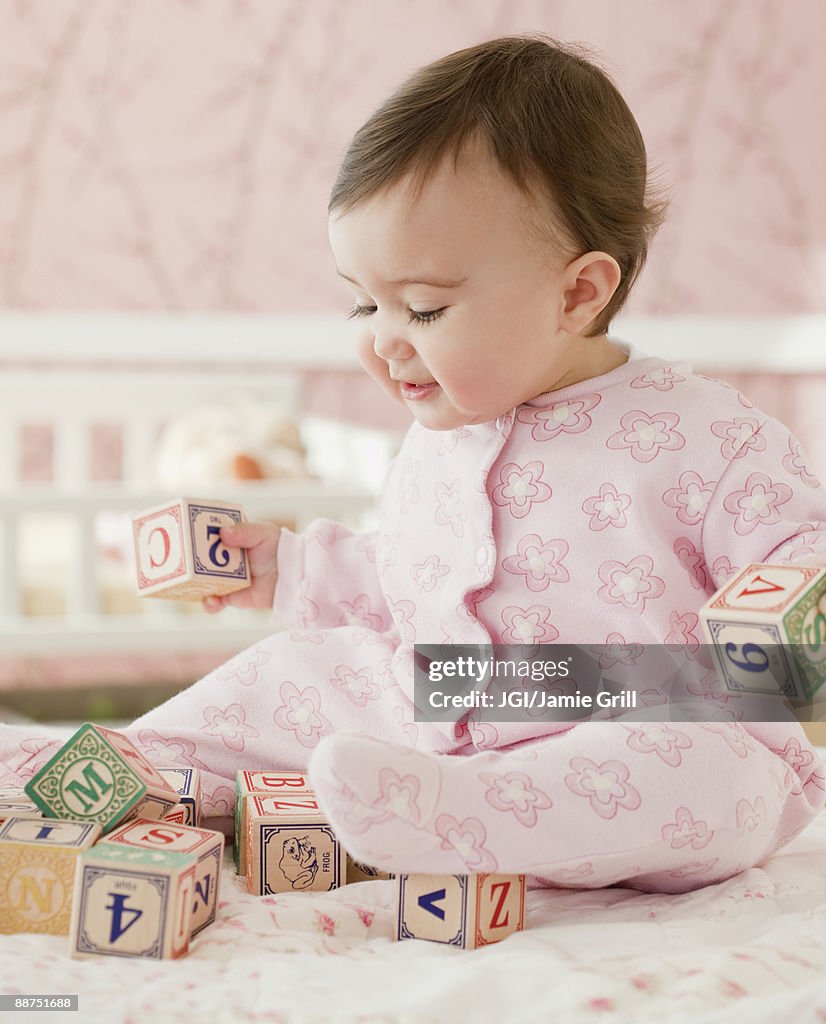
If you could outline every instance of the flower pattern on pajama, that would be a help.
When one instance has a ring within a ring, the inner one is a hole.
[[[633,669],[639,645],[703,643],[697,610],[714,591],[749,561],[826,563],[826,498],[794,437],[730,386],[631,349],[628,363],[607,374],[539,397],[492,422],[435,433],[413,423],[389,473],[377,532],[357,535],[331,520],[317,520],[300,534],[282,532],[274,612],[286,629],[256,644],[125,730],[155,763],[186,762],[202,768],[212,815],[230,815],[236,768],[306,767],[344,845],[358,858],[391,871],[528,873],[551,885],[593,887],[615,884],[676,893],[714,882],[760,862],[802,830],[825,804],[826,790],[821,764],[798,722],[737,722],[736,706],[696,667],[711,710],[705,722],[651,722],[616,719],[586,722],[430,723],[413,721],[413,644],[566,643],[604,645]],[[7,779],[29,776],[55,747],[7,729],[3,746]]]

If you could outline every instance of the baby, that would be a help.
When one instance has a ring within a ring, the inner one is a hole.
[[[607,334],[643,264],[665,204],[648,201],[645,149],[635,119],[607,76],[575,50],[542,36],[500,38],[449,55],[414,74],[358,131],[344,159],[330,199],[329,235],[339,274],[353,287],[360,359],[368,373],[415,419],[387,479],[378,532],[358,535],[327,519],[298,534],[255,523],[221,531],[224,544],[247,549],[254,579],[251,589],[205,604],[271,607],[286,629],[250,648],[125,730],[153,762],[192,764],[202,769],[211,813],[230,815],[236,768],[307,768],[336,832],[354,857],[392,872],[527,872],[549,885],[588,888],[619,884],[678,893],[720,880],[758,863],[802,830],[825,804],[821,764],[798,723],[592,721],[483,723],[459,712],[451,724],[413,721],[413,644],[610,643],[633,659],[634,645],[690,644],[701,638],[697,610],[738,569],[753,561],[826,563],[826,501],[793,436],[732,388],[642,353]],[[27,778],[52,754],[55,741],[22,739],[10,730],[4,755],[11,778]]]

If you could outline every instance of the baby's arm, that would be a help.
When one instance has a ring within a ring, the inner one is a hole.
[[[721,474],[708,505],[703,524],[702,547],[713,587],[718,588],[738,570],[751,563],[826,565],[826,491],[809,468],[799,444],[786,428],[775,420],[768,419]]]
[[[221,529],[221,540],[226,546],[246,548],[252,577],[252,587],[220,597],[206,597],[202,603],[206,611],[215,612],[227,606],[250,608],[273,608],[275,617],[285,626],[308,626],[326,628],[362,622],[368,628],[384,632],[393,624],[377,575],[375,557],[376,533],[355,534],[334,520],[317,519],[300,534],[270,524],[248,523]]]
[[[362,624],[371,630],[385,631],[393,627],[393,620],[380,584],[376,560],[377,531],[368,533],[354,533],[340,523],[327,519],[316,519],[302,533],[294,533],[286,528],[282,530],[278,550],[279,581],[273,607],[275,617],[286,626],[330,628],[342,625]]]

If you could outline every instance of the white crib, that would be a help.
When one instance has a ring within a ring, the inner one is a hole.
[[[339,318],[308,317],[158,316],[5,316],[0,321],[0,654],[9,657],[145,651],[239,650],[269,629],[269,615],[229,609],[217,616],[206,616],[198,607],[165,600],[136,600],[126,613],[106,607],[99,551],[102,516],[126,549],[129,515],[178,495],[151,483],[152,448],[164,422],[188,409],[239,394],[270,402],[299,419],[306,376],[319,369],[352,372],[357,366],[350,338]],[[241,503],[250,519],[273,518],[301,527],[317,516],[329,516],[361,529],[369,525],[381,478],[399,437],[391,432],[384,434],[306,419],[301,426],[310,437],[307,460],[319,479],[237,482],[195,497],[229,498]],[[48,546],[55,531],[71,561],[52,588],[62,590],[57,614],[31,608],[31,571],[23,556]],[[21,480],[21,439],[34,429],[51,441],[51,480]],[[116,480],[94,479],[101,432],[117,440],[120,467]],[[119,583],[124,592],[132,588],[131,565]]]
[[[151,456],[158,429],[173,414],[230,394],[245,393],[302,414],[304,388],[315,371],[358,372],[349,324],[341,318],[305,316],[2,315],[0,327],[0,690],[14,686],[26,659],[121,656],[150,650],[157,653],[236,652],[270,630],[269,615],[229,609],[216,617],[175,601],[139,600],[132,595],[131,567],[121,565],[118,586],[131,597],[113,605],[108,590],[111,572],[98,555],[103,514],[124,539],[130,514],[179,495],[151,484]],[[826,345],[826,316],[783,318],[628,318],[613,332],[648,353],[692,361],[696,369],[723,377],[753,374],[776,407],[768,410],[786,421],[814,456],[814,470],[826,477]],[[382,432],[304,418],[316,480],[248,483],[190,496],[239,500],[251,519],[275,516],[300,528],[315,516],[327,516],[363,529],[372,527],[383,474],[402,436],[398,430]],[[71,560],[52,587],[63,590],[56,610],[31,609],[25,553],[48,548],[52,532],[59,532]],[[48,481],[21,479],[21,438],[27,425],[51,436],[51,473]],[[103,428],[118,438],[120,468],[112,480],[95,479],[95,448]],[[806,429],[795,428],[796,389],[808,388]],[[49,686],[48,672],[36,685]]]

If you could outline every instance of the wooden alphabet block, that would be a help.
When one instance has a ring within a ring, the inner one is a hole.
[[[8,818],[13,817],[21,818],[42,817],[42,812],[27,795],[22,787],[0,788],[0,824]]]
[[[324,892],[340,886],[344,880],[344,851],[313,794],[294,794],[276,797],[252,794],[247,796],[248,829],[246,874],[249,892],[258,895],[298,891]]]
[[[46,816],[81,821],[97,821],[106,833],[128,817],[136,815],[156,819],[177,803],[177,795],[156,770],[122,733],[86,722],[24,787],[25,792]]]
[[[106,842],[100,843],[81,855],[77,863],[69,941],[71,955],[77,959],[97,955],[154,959],[178,958],[188,951],[191,934],[192,914],[197,859],[196,854],[146,849]]]
[[[248,827],[246,799],[249,794],[270,795],[278,795],[282,793],[312,793],[308,777],[304,772],[273,770],[239,770],[236,774],[236,790],[233,855],[237,872],[242,875],[246,875],[246,856]]]
[[[97,823],[84,823],[54,819],[8,817],[0,828],[0,933],[39,932],[66,935],[69,929],[73,888],[77,858],[82,851],[92,846],[102,831]]]
[[[186,809],[186,819],[180,823],[195,827],[199,827],[201,820],[201,786],[199,769],[191,767],[179,767],[159,767],[158,772],[178,795],[178,800]]]
[[[525,909],[525,876],[492,874],[451,875],[408,874],[398,876],[397,939],[419,938],[467,949],[478,948],[501,940],[511,934],[524,929]]]
[[[730,691],[770,694],[798,701],[811,701],[826,679],[826,618],[818,608],[818,601],[826,590],[826,570],[798,565],[774,565],[761,563],[749,565],[716,592],[699,612],[707,638],[712,647],[720,678]]]
[[[247,557],[244,549],[229,549],[220,542],[220,528],[246,521],[240,506],[218,501],[203,501],[181,498],[146,511],[134,517],[132,522],[137,576],[137,591],[139,595],[197,601],[206,596],[226,594],[249,587],[251,582]]]
[[[183,825],[187,824],[188,812],[187,806],[179,803],[166,812],[159,820]]]
[[[221,832],[144,819],[138,819],[126,823],[104,837],[103,843],[117,843],[131,847],[178,852],[193,853],[197,858],[197,866],[195,875],[191,933],[193,938],[215,920],[218,905],[220,882],[220,871],[225,838]]]

